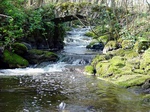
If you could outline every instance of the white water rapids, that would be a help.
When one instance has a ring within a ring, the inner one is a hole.
[[[71,30],[73,31],[68,31],[68,35],[66,37],[64,41],[66,45],[64,48],[64,51],[63,49],[62,54],[66,55],[70,55],[69,56],[68,58],[64,58],[64,60],[59,61],[56,63],[47,62],[47,65],[40,67],[42,66],[33,66],[25,68],[8,69],[0,70],[0,75],[32,75],[39,75],[44,73],[55,72],[61,72],[66,69],[65,68],[66,65],[73,65],[86,64],[88,63],[84,62],[83,58],[82,58],[83,56],[78,57],[77,55],[75,59],[74,57],[74,60],[72,55],[76,55],[76,54],[80,55],[80,54],[84,55],[85,54],[89,54],[93,53],[93,52],[86,49],[86,45],[88,45],[91,40],[91,38],[84,36],[85,32],[89,30],[88,26],[87,28],[78,28]],[[70,60],[70,61],[67,60],[71,59]],[[64,61],[65,59],[65,63]]]

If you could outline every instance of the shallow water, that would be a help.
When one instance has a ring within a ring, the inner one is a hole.
[[[61,53],[61,60],[56,63],[46,62],[41,64],[26,68],[22,69],[18,69],[0,70],[0,112],[150,112],[150,102],[144,102],[142,98],[143,95],[138,94],[104,81],[96,78],[97,77],[87,75],[83,73],[84,66],[90,62],[93,57],[97,54],[102,53],[99,51],[96,52],[85,49],[85,46],[90,42],[90,38],[83,36],[83,35],[89,28],[75,29],[69,32],[70,35],[67,36],[65,41],[68,43],[64,49]]]

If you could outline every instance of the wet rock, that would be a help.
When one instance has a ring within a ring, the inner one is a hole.
[[[27,54],[26,53],[25,57],[29,62],[31,64],[37,64],[48,61],[57,61],[59,58],[55,53],[47,51],[40,50],[34,49],[30,50],[29,50]]]
[[[150,79],[147,79],[143,85],[142,86],[143,92],[149,94],[150,94]]]
[[[21,43],[24,44],[27,48],[29,50],[33,49],[32,48],[31,44],[24,42]]]
[[[97,43],[92,44],[94,45],[89,45],[86,47],[87,49],[100,50],[102,51],[104,47],[104,44],[101,42]]]
[[[21,56],[24,56],[27,52],[27,48],[24,44],[20,43],[14,43],[12,46],[13,51],[17,54]]]

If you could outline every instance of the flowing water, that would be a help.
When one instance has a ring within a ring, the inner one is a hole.
[[[59,54],[61,58],[57,63],[45,62],[37,65],[22,69],[8,69],[0,70],[0,112],[150,112],[150,103],[143,100],[141,95],[123,88],[118,87],[112,84],[96,78],[97,77],[85,75],[83,72],[84,66],[87,65],[96,54],[101,54],[101,51],[96,51],[96,52],[88,50],[84,47],[92,40],[90,38],[82,35],[89,29],[87,28],[77,28],[69,32],[65,39],[66,46],[63,51]]]

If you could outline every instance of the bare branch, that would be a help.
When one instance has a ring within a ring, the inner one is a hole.
[[[5,14],[0,14],[1,17],[9,18],[13,18],[11,16],[3,15]]]

